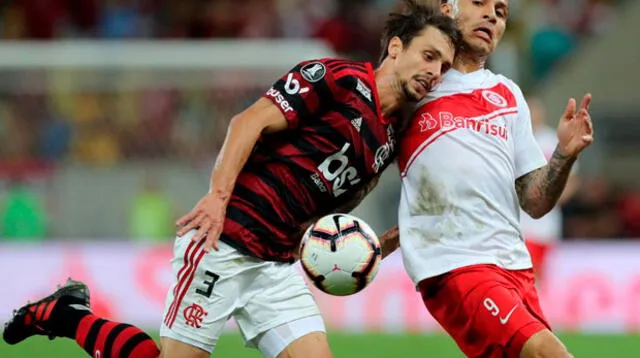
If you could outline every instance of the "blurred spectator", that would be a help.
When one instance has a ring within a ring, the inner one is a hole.
[[[103,8],[98,20],[98,36],[105,38],[120,38],[137,37],[141,35],[143,31],[143,20],[137,8],[135,1],[123,0],[107,0],[103,2]]]
[[[157,37],[162,38],[226,38],[313,37],[326,40],[340,55],[375,61],[379,50],[378,38],[385,14],[400,5],[400,0],[224,0],[206,1],[132,0],[26,0],[18,2],[7,2],[0,6],[2,13],[2,38],[52,39],[70,37],[129,38]],[[520,63],[528,52],[535,77],[540,78],[548,73],[558,61],[573,51],[581,38],[602,32],[612,22],[616,0],[525,0],[511,3],[509,45],[517,44]],[[511,49],[503,54],[497,52],[493,60],[504,68],[513,69],[519,59],[513,59]],[[437,3],[439,0],[419,0],[425,3]],[[527,67],[516,70],[528,71]]]
[[[72,128],[67,119],[60,116],[53,115],[40,127],[39,140],[39,151],[41,158],[45,160],[56,161],[64,159],[70,148],[70,144],[72,136]]]
[[[16,176],[9,181],[7,193],[0,208],[0,219],[1,217],[0,237],[4,239],[15,240],[41,240],[46,236],[48,219],[44,201],[29,185],[27,181],[20,177]]]
[[[145,176],[140,190],[133,199],[130,209],[130,235],[133,240],[140,241],[149,241],[160,242],[165,241],[175,236],[174,224],[175,220],[174,214],[171,202],[167,195],[164,194],[159,187],[157,179],[152,173],[148,172]]]
[[[575,40],[571,34],[565,29],[559,26],[553,25],[542,28],[535,32],[531,39],[531,51],[532,75],[536,78],[544,78],[554,67],[557,63],[573,51],[575,47]]]
[[[565,218],[565,237],[570,238],[584,239],[593,238],[619,238],[622,234],[620,218],[617,211],[617,198],[608,182],[603,177],[586,177],[576,194],[563,208],[563,214]]]
[[[223,142],[229,120],[263,93],[265,88],[256,86],[257,80],[244,71],[218,71],[192,81],[193,72],[178,70],[161,73],[131,70],[88,71],[67,68],[50,71],[8,71],[5,82],[9,87],[0,87],[0,167],[6,163],[40,163],[44,160],[57,164],[72,163],[107,165],[154,159],[177,162],[195,167],[199,163],[210,165]],[[376,62],[379,51],[379,35],[385,14],[402,6],[399,0],[222,0],[182,1],[156,0],[27,0],[0,2],[0,37],[7,39],[58,39],[91,38],[123,39],[142,38],[198,39],[221,38],[265,38],[278,37],[323,39],[342,56]],[[527,78],[524,89],[547,75],[586,38],[601,33],[613,19],[615,0],[524,0],[510,3],[509,31],[490,62],[491,68],[514,79]],[[633,193],[620,196],[602,179],[590,179],[581,186],[577,194],[565,207],[565,235],[578,238],[597,237],[640,236],[638,195]],[[146,178],[143,190],[131,202],[131,237],[163,238],[173,236],[172,221],[169,200],[158,189],[154,179]],[[185,79],[190,85],[174,84]]]
[[[622,195],[619,207],[619,212],[622,228],[622,235],[625,237],[629,237],[640,238],[640,192],[636,191],[628,191]]]

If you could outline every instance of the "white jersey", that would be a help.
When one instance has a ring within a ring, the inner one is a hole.
[[[486,70],[465,74],[450,69],[439,85],[420,104],[407,131],[401,141],[398,161],[402,177],[402,192],[399,213],[400,240],[405,267],[416,284],[424,279],[442,274],[458,268],[476,264],[493,264],[512,270],[531,268],[531,260],[522,237],[519,221],[519,203],[515,189],[515,179],[545,165],[546,161],[532,134],[530,114],[521,90],[509,79]]]

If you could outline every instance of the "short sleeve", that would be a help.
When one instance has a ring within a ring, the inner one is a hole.
[[[514,84],[510,85],[514,90],[514,94],[516,98],[518,110],[518,116],[515,125],[514,145],[515,147],[515,159],[516,179],[546,165],[547,161],[539,145],[535,139],[532,128],[530,111],[528,106],[520,89]]]
[[[273,102],[281,111],[289,123],[289,128],[294,128],[298,127],[311,118],[318,116],[324,110],[326,110],[333,98],[333,92],[332,88],[335,88],[335,82],[333,76],[322,61],[318,60],[316,61],[306,61],[299,64],[277,81],[273,85],[263,96]]]

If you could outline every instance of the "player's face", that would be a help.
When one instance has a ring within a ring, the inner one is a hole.
[[[397,80],[406,99],[410,101],[419,101],[426,96],[429,91],[440,81],[441,77],[451,66],[455,53],[453,44],[448,36],[436,28],[430,26],[421,32],[418,36],[414,37],[408,45],[403,47],[400,39],[395,38],[401,48],[395,59],[395,71]]]
[[[455,6],[446,3],[442,8],[443,12],[453,17],[458,25],[463,34],[463,38],[467,48],[478,54],[488,56],[495,50],[505,31],[508,14],[508,0],[458,0]]]

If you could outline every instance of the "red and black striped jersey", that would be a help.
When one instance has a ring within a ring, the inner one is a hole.
[[[393,119],[382,117],[372,64],[340,59],[322,59],[300,63],[273,85],[264,96],[278,106],[290,125],[287,130],[260,139],[238,178],[227,211],[227,215],[221,240],[248,254],[269,261],[292,261],[291,253],[298,245],[301,238],[295,235],[303,223],[331,212],[344,203],[352,192],[358,190],[392,162],[395,148]]]

